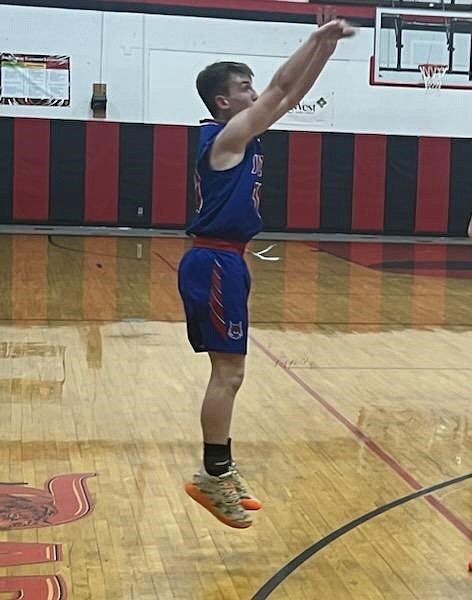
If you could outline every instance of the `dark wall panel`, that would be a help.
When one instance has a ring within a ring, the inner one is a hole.
[[[384,232],[394,234],[414,234],[415,229],[418,149],[418,141],[417,137],[395,136],[389,136],[387,143],[387,162],[384,219]]]
[[[13,150],[14,128],[14,122],[13,118],[1,118],[0,121],[0,222],[7,222],[11,221],[13,214]]]
[[[142,227],[147,227],[151,226],[152,208],[153,143],[153,126],[141,124],[122,124],[120,128],[119,190],[119,211],[118,216],[120,225]]]
[[[322,231],[331,232],[350,232],[352,225],[352,199],[354,148],[354,134],[334,133],[336,134],[323,134],[322,151],[321,196],[321,216],[320,227]]]
[[[49,218],[52,224],[81,225],[84,220],[84,183],[85,161],[85,138],[86,126],[84,122],[76,121],[55,120],[51,122],[50,137],[50,185]]]
[[[451,168],[450,185],[449,214],[448,233],[461,236],[466,234],[467,227],[472,211],[472,139],[451,139]]]

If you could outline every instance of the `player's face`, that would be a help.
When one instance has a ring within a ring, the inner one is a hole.
[[[254,90],[252,80],[250,77],[243,75],[232,74],[228,84],[228,95],[225,97],[228,104],[227,110],[225,111],[229,118],[252,105],[258,98],[257,92]]]

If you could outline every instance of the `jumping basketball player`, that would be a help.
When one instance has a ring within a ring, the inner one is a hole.
[[[211,363],[211,374],[201,410],[201,423],[204,444],[202,468],[186,486],[186,492],[221,521],[232,527],[245,528],[252,524],[248,511],[260,508],[261,504],[249,491],[231,456],[230,431],[234,399],[243,381],[247,348],[248,318],[247,302],[250,288],[250,277],[243,256],[246,244],[262,227],[259,205],[262,181],[263,155],[258,136],[300,101],[311,88],[341,38],[353,36],[355,30],[343,20],[333,20],[314,31],[303,45],[277,70],[267,88],[258,96],[252,85],[253,72],[246,64],[220,61],[207,67],[197,76],[197,91],[214,119],[202,121],[195,177],[197,204],[195,217],[186,232],[193,237],[193,247],[184,255],[179,267],[179,289],[185,308],[189,341],[196,352],[208,352]]]

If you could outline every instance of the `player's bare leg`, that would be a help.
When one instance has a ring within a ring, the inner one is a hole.
[[[229,460],[229,469],[232,473],[232,479],[240,498],[241,505],[247,510],[259,510],[263,505],[251,492],[248,484],[242,476],[231,456],[230,429],[234,400],[244,378],[244,355],[217,353],[210,353],[210,358],[212,362],[212,372],[203,404],[201,414],[201,423],[205,444],[228,445],[228,454],[224,454],[223,460]]]
[[[244,378],[245,364],[245,355],[215,352],[209,352],[212,368],[210,378],[201,409],[201,423],[204,441],[208,444],[226,446],[230,431],[234,400]]]
[[[231,527],[242,528],[249,527],[252,522],[250,516],[242,506],[240,497],[234,479],[228,442],[235,397],[243,381],[245,356],[236,354],[209,352],[212,368],[201,411],[201,423],[204,441],[204,464],[200,472],[195,474],[191,483],[187,484],[185,489],[188,494],[221,521]]]

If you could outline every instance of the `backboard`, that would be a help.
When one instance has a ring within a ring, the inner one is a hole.
[[[472,89],[472,14],[441,9],[427,10],[377,7],[376,12],[374,49],[370,65],[370,84],[403,87],[424,87],[424,83],[419,67],[422,63],[446,66],[442,83],[442,89]]]

